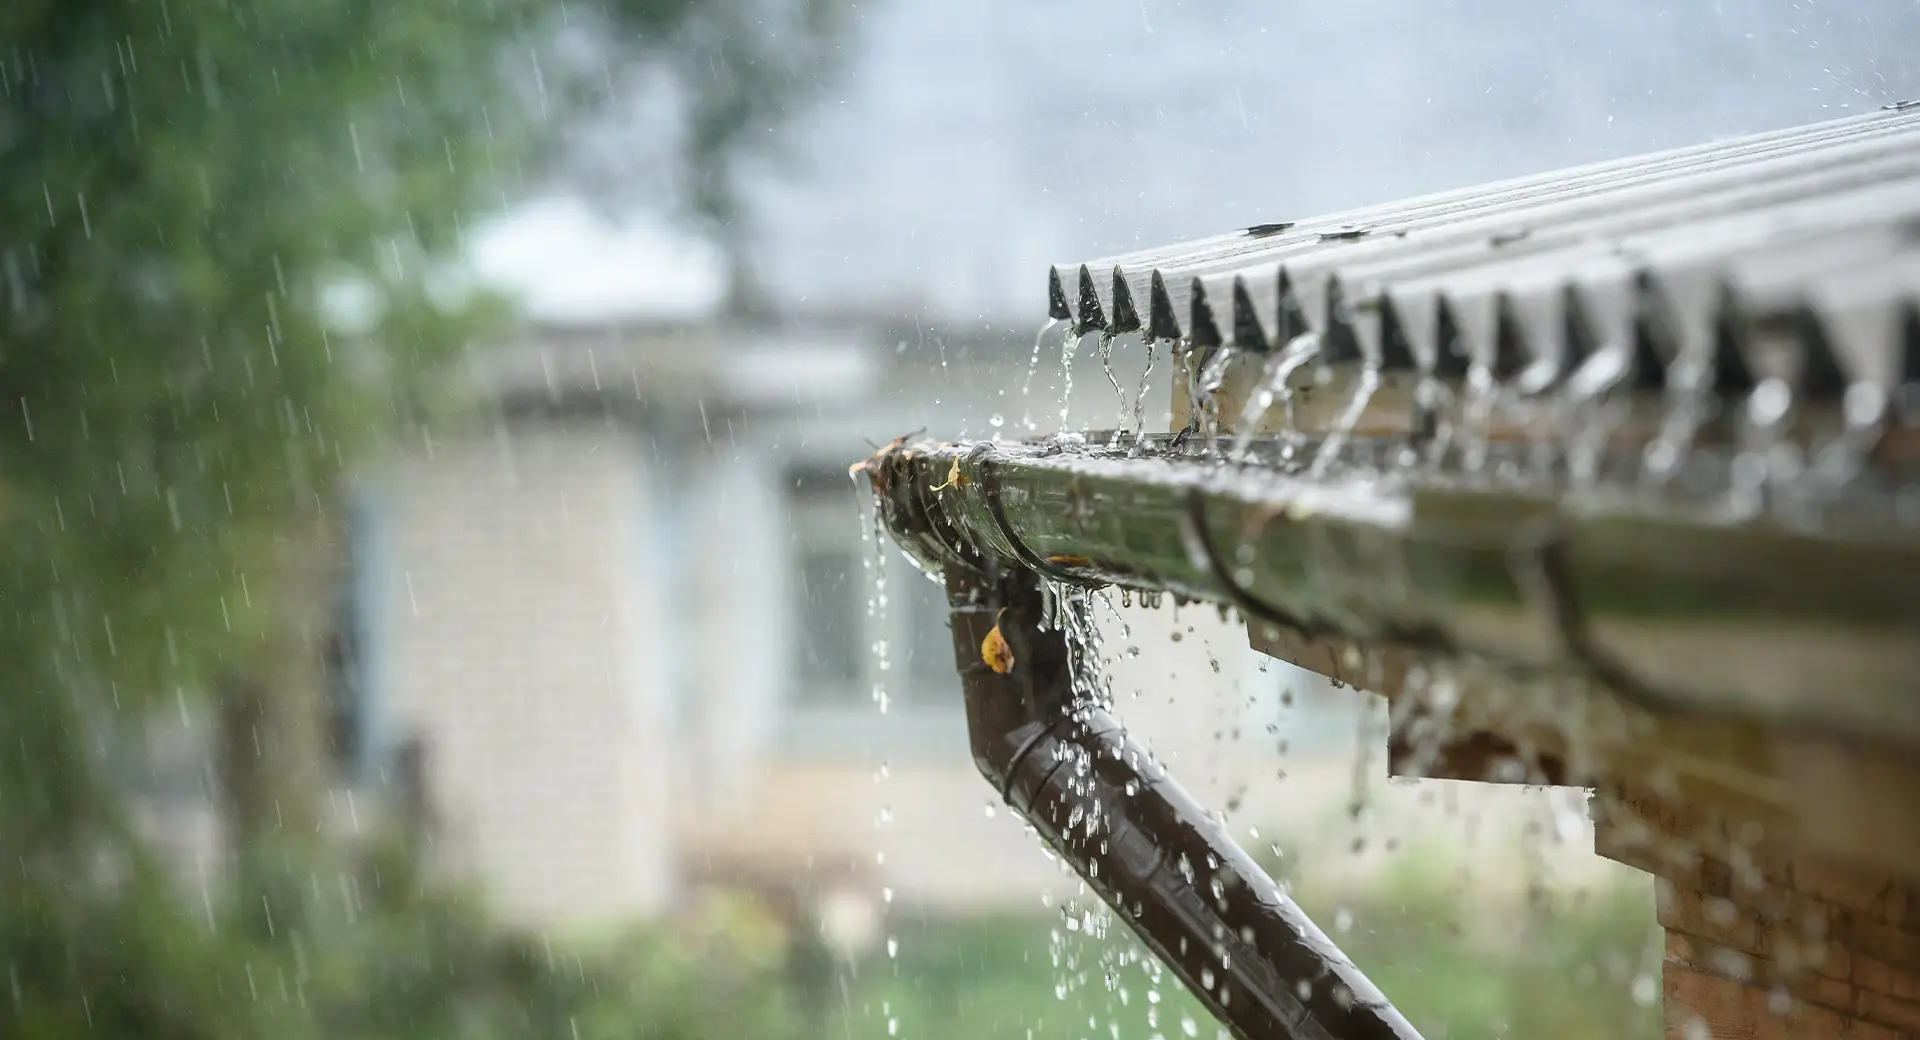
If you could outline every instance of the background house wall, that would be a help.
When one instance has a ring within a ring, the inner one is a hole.
[[[380,729],[424,746],[426,779],[438,824],[436,856],[446,865],[480,874],[500,906],[514,916],[549,923],[658,912],[673,898],[677,865],[667,838],[669,784],[677,733],[669,687],[656,663],[672,651],[660,638],[667,606],[659,586],[645,578],[639,540],[656,487],[630,436],[593,429],[556,429],[451,441],[408,455],[388,476],[387,508],[378,519],[387,548],[385,572],[372,575],[385,629],[375,636],[391,687],[378,701],[391,716]]]
[[[1030,394],[1020,394],[1028,342],[996,329],[940,341],[947,367],[889,363],[912,350],[876,326],[850,325],[775,335],[703,330],[536,330],[487,362],[478,380],[495,421],[414,446],[369,480],[366,582],[365,729],[387,745],[418,739],[441,828],[435,847],[444,868],[477,878],[508,913],[545,926],[585,926],[670,910],[691,884],[742,883],[789,892],[802,906],[864,901],[866,912],[1040,911],[1076,895],[1081,883],[995,801],[970,762],[940,590],[867,529],[864,498],[845,470],[875,443],[922,425],[955,433],[996,413],[1009,437],[1027,414],[1043,429],[1060,422],[1059,340],[1049,338]],[[1124,607],[1113,597],[1103,624],[1118,711],[1206,804],[1225,811],[1251,847],[1355,881],[1390,866],[1401,839],[1486,859],[1476,884],[1530,876],[1507,869],[1522,831],[1584,830],[1584,814],[1532,792],[1449,784],[1386,785],[1371,697],[1251,652],[1244,629],[1209,607]],[[1078,359],[1068,412],[1110,426],[1128,409],[1112,386],[1138,387],[1145,359],[1137,341],[1117,358],[1112,382],[1087,344]],[[1562,868],[1598,864],[1575,833]],[[741,377],[741,356],[788,375]],[[1149,399],[1147,424],[1164,428],[1164,402]],[[875,600],[874,567],[885,572],[885,606]],[[810,577],[808,555],[840,562]]]

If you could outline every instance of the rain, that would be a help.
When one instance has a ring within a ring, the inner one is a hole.
[[[0,15],[0,611],[8,664],[0,701],[0,1037],[987,1038],[1900,1036],[1920,1032],[1920,704],[1920,455],[1920,10],[1909,0],[1654,3],[1173,0],[390,0],[379,5],[17,0]]]

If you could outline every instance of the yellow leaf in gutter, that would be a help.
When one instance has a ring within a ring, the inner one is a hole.
[[[967,486],[970,482],[961,472],[959,461],[957,457],[952,463],[946,481],[941,484],[934,486],[932,490],[938,491],[951,487],[957,488]]]
[[[1010,646],[1002,634],[997,616],[995,625],[982,641],[980,648],[981,657],[990,669],[999,674],[1008,674],[1014,665],[1014,656]]]

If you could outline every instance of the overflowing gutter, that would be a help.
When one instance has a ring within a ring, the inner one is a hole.
[[[1856,819],[1912,815],[1902,796],[1858,781],[1900,771],[1920,742],[1920,108],[1902,105],[1864,116],[1305,220],[1261,223],[1225,236],[1051,269],[1048,310],[1069,335],[1166,343],[1172,355],[1171,429],[1074,432],[1026,443],[895,443],[861,464],[893,539],[948,588],[975,760],[990,782],[1239,1037],[1414,1037],[1412,1027],[1112,719],[1087,671],[1087,596],[1104,586],[1213,603],[1240,614],[1257,647],[1343,647],[1394,707],[1396,755],[1420,763],[1545,741],[1559,758],[1531,782],[1604,783],[1617,806],[1626,790],[1736,790],[1731,819],[1767,804],[1775,814],[1738,832],[1870,862],[1891,839],[1831,823],[1830,791],[1858,801]],[[1448,673],[1515,696],[1475,696],[1472,719]]]
[[[994,444],[928,445],[891,448],[867,467],[899,544],[936,572],[956,561],[1033,571],[1063,583],[1165,592],[1237,609],[1246,619],[1365,645],[1416,649],[1433,658],[1472,658],[1521,678],[1544,675],[1587,675],[1654,710],[1804,723],[1877,739],[1920,740],[1920,542],[1890,525],[1834,535],[1759,522],[1729,526],[1705,510],[1657,509],[1616,501],[1373,475],[1330,481],[1188,455],[1139,456],[1126,444],[1103,448]]]

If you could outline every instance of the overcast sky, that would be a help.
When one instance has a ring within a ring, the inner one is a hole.
[[[785,303],[798,308],[906,308],[960,320],[1042,318],[1045,265],[1547,168],[1854,113],[1920,95],[1920,0],[1573,0],[966,0],[882,0],[864,6],[848,63],[815,111],[793,128],[799,160],[752,185],[764,242],[760,265]],[[719,297],[722,277],[712,252],[640,214],[634,227],[616,232],[552,199],[507,221],[480,246],[479,265],[549,318],[697,312]]]

